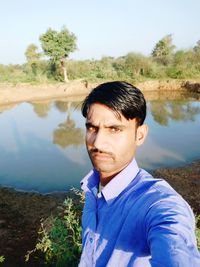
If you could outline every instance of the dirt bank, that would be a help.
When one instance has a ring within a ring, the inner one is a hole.
[[[63,201],[67,193],[43,195],[35,193],[31,193],[17,192],[11,189],[0,188],[0,255],[6,256],[6,261],[0,266],[9,267],[21,267],[26,266],[33,267],[40,266],[37,259],[31,258],[31,261],[25,264],[24,261],[24,256],[27,250],[30,250],[34,248],[37,236],[37,233],[41,218],[46,218],[51,214],[56,214],[58,205],[63,202]],[[200,214],[200,199],[199,195],[200,189],[200,160],[183,167],[175,168],[159,169],[154,172],[155,176],[164,178],[186,199],[194,210],[195,213]]]
[[[57,99],[63,97],[69,97],[76,96],[84,94],[87,94],[89,89],[85,86],[84,82],[78,81],[74,81],[65,84],[61,83],[55,84],[47,84],[49,85],[44,84],[38,85],[23,84],[13,85],[5,84],[0,84],[0,105],[12,104],[20,102],[52,99]]]
[[[200,214],[200,160],[192,163],[191,164],[176,168],[164,168],[154,171],[153,175],[156,177],[161,177],[163,178],[170,183],[170,185],[186,199],[196,214]]]
[[[87,95],[91,89],[98,84],[85,83],[87,82],[81,80],[77,80],[64,84],[65,83],[33,85],[29,84],[19,84],[15,85],[7,84],[0,84],[0,106],[13,104],[26,101],[48,100],[52,99],[67,98],[74,97],[82,95]],[[196,81],[190,81],[168,80],[164,81],[154,80],[152,81],[148,81],[141,83],[136,83],[136,87],[137,86],[144,92],[156,91],[159,92],[173,91],[194,92],[200,92],[200,84]]]
[[[33,249],[35,245],[37,237],[37,232],[39,228],[41,218],[46,218],[52,214],[56,214],[58,205],[62,203],[66,195],[66,193],[43,195],[35,193],[18,192],[12,189],[6,188],[0,188],[0,255],[4,255],[6,259],[4,263],[0,266],[13,267],[20,267],[25,266],[38,267],[38,261],[32,258],[26,265],[24,261],[24,256],[28,250]]]

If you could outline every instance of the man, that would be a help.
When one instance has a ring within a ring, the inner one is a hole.
[[[82,113],[86,120],[86,146],[94,168],[81,182],[82,188],[85,192],[85,203],[82,220],[83,238],[83,249],[79,267],[86,267],[123,267],[127,266],[136,267],[195,267],[200,266],[200,259],[196,244],[195,233],[195,222],[193,214],[189,206],[178,193],[173,190],[163,179],[155,179],[148,173],[138,167],[135,158],[135,154],[137,147],[143,144],[148,132],[148,126],[143,124],[146,114],[146,103],[143,95],[140,90],[128,83],[116,81],[102,84],[95,88],[86,98],[82,107]]]

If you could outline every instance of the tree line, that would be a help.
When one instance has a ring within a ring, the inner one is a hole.
[[[131,52],[126,55],[118,57],[103,57],[99,60],[92,59],[84,60],[72,60],[68,59],[70,53],[74,52],[77,48],[77,39],[74,33],[70,32],[65,26],[60,31],[56,31],[50,28],[43,34],[39,36],[41,48],[34,44],[29,44],[25,51],[26,63],[21,65],[0,65],[0,81],[17,82],[49,82],[60,81],[65,82],[76,79],[84,79],[87,81],[108,80],[114,80],[118,79],[132,82],[137,81],[141,81],[147,79],[164,79],[168,78],[179,79],[200,78],[200,39],[193,48],[185,50],[178,50],[173,43],[172,34],[168,34],[156,43],[150,55],[146,56],[140,53]]]

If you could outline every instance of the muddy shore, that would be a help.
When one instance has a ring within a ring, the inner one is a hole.
[[[19,84],[15,85],[9,84],[0,84],[0,107],[2,106],[13,105],[20,102],[34,101],[38,101],[65,98],[70,100],[74,99],[79,96],[83,95],[87,95],[91,89],[98,85],[97,83],[87,83],[82,80],[75,80],[67,83],[47,84],[34,85],[28,84]],[[166,92],[189,92],[198,93],[200,98],[200,81],[174,80],[170,80],[162,81],[156,80],[148,81],[134,84],[144,92],[144,93],[157,92],[158,95],[162,94]]]

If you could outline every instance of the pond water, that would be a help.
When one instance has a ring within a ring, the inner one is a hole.
[[[80,110],[81,102],[61,100],[57,101],[38,103],[22,103],[6,109],[1,108],[0,119],[0,185],[5,186],[12,187],[18,190],[31,191],[36,191],[44,193],[56,191],[65,191],[73,186],[79,188],[79,182],[88,172],[92,167],[87,154],[84,143],[85,125],[85,121],[81,114]],[[200,158],[200,102],[193,96],[183,97],[179,95],[170,100],[169,97],[163,97],[168,100],[162,100],[163,96],[157,97],[147,96],[148,102],[148,114],[146,121],[150,129],[148,137],[143,146],[138,149],[137,156],[138,165],[148,170],[153,170],[160,167],[180,166]]]

